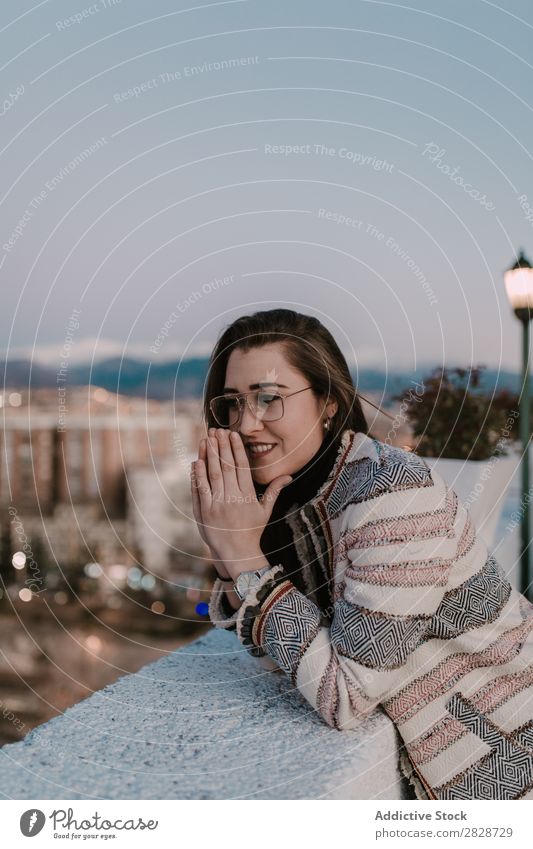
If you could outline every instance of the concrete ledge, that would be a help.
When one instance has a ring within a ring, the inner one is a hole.
[[[328,727],[281,671],[267,671],[245,651],[233,633],[214,628],[203,637],[103,689],[28,734],[23,741],[0,748],[0,799],[319,799],[397,799],[413,797],[398,769],[398,734],[391,720],[379,710],[358,729],[339,732]]]

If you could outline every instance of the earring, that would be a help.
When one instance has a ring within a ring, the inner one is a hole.
[[[324,425],[324,430],[327,431],[329,430],[329,425],[330,421],[328,417],[324,420],[323,427]]]

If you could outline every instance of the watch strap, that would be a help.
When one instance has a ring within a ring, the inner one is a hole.
[[[228,583],[233,583],[233,580],[230,578],[226,578],[222,577],[217,571],[217,577],[221,582]]]

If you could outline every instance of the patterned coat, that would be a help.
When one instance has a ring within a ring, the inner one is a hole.
[[[215,627],[232,628],[249,653],[274,660],[328,725],[340,730],[354,728],[380,705],[394,722],[403,740],[401,766],[420,799],[533,799],[533,604],[511,587],[501,567],[475,531],[469,514],[440,475],[416,454],[345,429],[332,471],[315,496],[303,507],[287,514],[307,593],[302,593],[285,577],[282,565],[273,565],[232,616],[223,603],[222,585],[217,578],[210,599],[210,618]],[[329,588],[331,604],[325,611],[317,605],[315,590],[321,585]]]

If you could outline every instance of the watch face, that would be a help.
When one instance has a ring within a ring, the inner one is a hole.
[[[255,572],[246,572],[239,575],[237,579],[237,585],[239,590],[243,595],[253,586],[258,582],[258,578]]]
[[[243,572],[239,574],[234,584],[236,592],[241,598],[242,601],[249,589],[258,585],[264,573],[270,569],[270,565],[267,566],[259,570]]]

